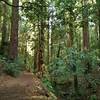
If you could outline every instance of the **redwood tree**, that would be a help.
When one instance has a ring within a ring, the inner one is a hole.
[[[16,58],[17,58],[18,54],[18,33],[19,19],[19,8],[17,7],[12,7],[12,11],[11,24],[11,30],[10,43],[9,57],[9,58],[13,60]],[[19,0],[13,0],[13,5],[19,6]]]
[[[37,45],[35,49],[36,49],[34,53],[36,53],[34,56],[37,58],[33,60],[36,60],[34,61],[36,66],[37,72],[42,72],[42,68],[44,63],[44,45],[45,35],[44,37],[45,31],[46,26],[45,28],[45,26],[46,16],[47,18],[46,13],[46,6],[45,8],[46,3],[45,0],[37,0],[36,3],[37,3],[36,7],[37,5],[36,13],[35,13],[37,17],[37,21],[38,35],[38,39],[36,40],[38,40],[36,44]]]

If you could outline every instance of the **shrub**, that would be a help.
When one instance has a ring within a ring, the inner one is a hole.
[[[22,70],[23,71],[25,68],[24,60],[22,59],[22,57],[19,57],[15,59],[14,61],[13,60],[9,60],[8,58],[5,57],[4,56],[0,55],[0,69],[2,69],[7,74],[15,77],[18,76]],[[1,73],[1,70],[0,70],[0,73]],[[2,67],[2,68],[1,67]]]
[[[43,83],[46,88],[50,91],[54,93],[55,92],[51,82],[50,81],[47,77],[43,77],[42,80]]]
[[[14,63],[7,63],[4,70],[7,74],[15,77],[19,75],[20,71],[20,70],[16,64]]]
[[[60,83],[61,82],[65,82],[70,76],[70,72],[66,66],[66,65],[63,59],[59,58],[57,58],[53,60],[48,68],[49,73],[52,79],[53,80]]]
[[[95,95],[91,95],[90,100],[97,100],[97,96]]]
[[[91,79],[92,78],[88,77],[89,76],[87,75],[92,73],[87,70],[91,69],[92,71],[97,68],[97,64],[98,62],[97,60],[98,58],[95,52],[96,51],[77,51],[77,49],[71,48],[67,48],[65,53],[63,57],[58,57],[52,60],[48,68],[49,73],[51,77],[51,80],[57,83],[61,83],[62,84],[67,82],[71,80],[71,82],[73,78],[74,79],[73,82],[75,83],[78,83],[78,79],[77,77],[77,82],[76,81],[74,76],[79,77],[82,77],[80,76],[87,78],[88,82],[92,82],[91,83],[94,87],[94,82],[95,84],[99,83],[97,81],[93,81],[94,79],[95,78]],[[77,84],[77,88],[78,86],[77,90],[79,91],[79,87],[80,88],[78,85],[80,84]],[[74,88],[75,88],[75,84],[74,83]],[[78,92],[74,91],[77,93],[78,93]],[[77,89],[73,89],[75,90]]]

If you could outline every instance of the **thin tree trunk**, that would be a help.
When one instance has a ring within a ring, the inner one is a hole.
[[[48,18],[48,27],[47,40],[47,64],[49,64],[50,59],[49,58],[50,54],[49,56],[50,52],[50,48],[49,50],[50,47],[49,44],[50,44],[49,40],[50,36],[49,37],[50,33],[50,29],[49,20],[49,16]]]
[[[39,39],[39,43],[38,52],[38,71],[40,71],[41,73],[42,69],[42,65],[44,64],[44,60],[42,59],[44,59],[43,54],[44,56],[44,24],[42,20],[40,23]]]
[[[69,42],[71,43],[68,43],[70,48],[71,46],[72,48],[73,42],[73,27],[74,29],[73,25],[73,21],[72,23],[73,19],[70,11],[70,16],[69,29]]]
[[[89,31],[88,18],[88,5],[86,4],[88,4],[87,0],[83,0],[83,15],[82,13],[83,17],[83,49],[89,49]]]
[[[37,72],[38,64],[37,65],[38,58],[38,54],[37,56],[38,52],[38,44],[36,39],[35,43],[34,54],[34,71]]]
[[[78,79],[77,75],[74,75],[74,90],[77,95],[78,92]]]
[[[61,48],[60,43],[59,43],[57,55],[58,59],[60,56],[60,52]]]
[[[99,54],[99,58],[100,56],[100,0],[96,0],[97,8],[97,13],[98,25],[99,30],[98,31],[98,42]]]
[[[7,19],[8,21],[7,16],[7,6],[4,2],[3,5],[3,19],[2,32],[2,36],[1,45],[1,49],[0,53],[3,55],[7,55],[7,51],[9,50],[6,50],[6,49],[8,45],[9,35],[7,31]],[[5,14],[5,12],[6,12],[6,13]]]
[[[99,52],[99,59],[100,57],[100,7],[99,10],[99,38],[98,42]]]
[[[2,21],[2,8],[1,10],[2,6],[2,3],[0,3],[0,21],[1,23]],[[0,31],[2,34],[2,24],[0,23]]]

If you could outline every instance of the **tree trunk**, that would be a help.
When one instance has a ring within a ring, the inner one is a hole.
[[[70,15],[69,18],[70,16],[69,28],[69,42],[68,45],[69,43],[68,47],[72,47],[73,43],[73,21],[72,23],[73,20],[71,12],[70,11]]]
[[[44,53],[44,24],[42,20],[40,21],[40,25],[39,38],[39,42],[38,46],[39,44],[38,51],[38,56],[37,54],[38,58],[38,71],[40,71],[41,73],[42,69],[42,66],[44,62],[43,58],[44,59],[43,57]]]
[[[74,90],[77,95],[78,92],[78,79],[77,75],[74,75]]]
[[[60,49],[61,51],[60,41],[59,43],[57,55],[58,59],[60,56]]]
[[[2,21],[2,3],[0,3],[0,22],[3,22]],[[2,28],[2,24],[0,23],[0,33],[2,33],[2,30],[1,32]]]
[[[46,4],[45,0],[39,0],[39,5],[42,5],[40,6],[39,6],[41,10],[41,14],[38,14],[38,28],[39,32],[38,37],[38,44],[37,57],[37,71],[39,72],[43,72],[44,56],[44,51],[45,45],[44,47],[45,38],[44,33],[46,22],[45,23],[46,19],[46,14],[45,16],[46,12],[46,7],[44,7]]]
[[[18,54],[18,33],[19,19],[19,8],[17,7],[12,7],[12,12],[11,25],[11,32],[10,41],[10,45],[9,58],[13,60],[17,58]],[[19,0],[13,0],[13,5],[14,5],[18,6],[19,4]]]
[[[98,33],[99,38],[98,36],[98,42],[99,54],[100,52],[100,0],[96,0],[97,8],[97,13],[98,25],[99,30]],[[100,58],[100,53],[99,56]]]
[[[83,49],[89,49],[89,33],[88,20],[88,5],[86,4],[88,4],[87,0],[83,0],[83,15],[82,13],[83,17]]]
[[[38,44],[36,39],[35,43],[34,54],[34,71],[37,72],[38,64],[37,65],[38,57],[37,59],[38,49]]]
[[[50,41],[49,43],[50,35],[50,27],[49,20],[49,16],[48,18],[48,26],[47,39],[47,64],[48,66],[50,59],[49,58],[50,54],[49,56],[50,52],[50,45],[49,47]]]
[[[9,43],[8,44],[9,39],[9,35],[7,31],[7,19],[8,21],[7,16],[7,6],[4,2],[3,5],[3,20],[2,31],[2,35],[1,46],[0,50],[1,48],[0,52],[1,54],[7,56],[7,50],[8,52],[7,48]],[[6,13],[5,14],[5,12],[6,12]]]

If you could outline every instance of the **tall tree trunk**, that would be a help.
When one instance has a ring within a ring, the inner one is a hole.
[[[45,16],[46,12],[46,6],[45,8],[46,4],[45,0],[39,0],[39,3],[41,4],[38,4],[42,6],[39,6],[41,10],[41,14],[38,14],[38,28],[39,32],[38,37],[38,44],[37,57],[37,71],[39,72],[43,72],[44,56],[44,47],[45,49],[44,44],[45,40],[44,31],[46,23],[45,24],[46,18],[46,14]]]
[[[88,7],[87,3],[88,5],[88,0],[83,0],[82,4],[83,2],[83,15],[82,13],[83,17],[83,49],[89,49],[89,32],[88,19]]]
[[[43,20],[40,21],[40,25],[39,38],[39,42],[38,46],[39,44],[38,51],[38,71],[42,71],[42,66],[44,62],[44,56],[43,58],[44,52],[44,25]]]
[[[57,54],[58,59],[60,56],[60,49],[61,51],[60,41],[59,44]]]
[[[38,49],[37,48],[39,47],[35,46],[34,53],[34,71],[37,72],[37,53]]]
[[[72,47],[73,43],[73,27],[74,29],[73,24],[72,12],[71,10],[70,14],[69,18],[70,16],[69,28],[69,40],[68,47]]]
[[[97,41],[99,39],[98,28],[98,21],[96,19],[95,24],[95,31],[94,29],[96,36]]]
[[[49,37],[50,32],[50,28],[49,21],[49,16],[48,18],[48,26],[47,39],[47,64],[49,64],[50,59],[49,58],[50,54],[49,56],[50,52],[50,50],[49,47],[50,49],[49,42],[50,44],[49,40],[50,36]]]
[[[25,42],[24,51],[24,62],[26,67],[27,65],[27,36],[25,34],[25,40],[26,38]]]
[[[53,4],[51,4],[51,8],[52,6],[51,10],[50,17],[49,30],[50,30],[49,33],[49,46],[50,58],[49,57],[50,61],[54,58],[53,49],[53,37],[55,26],[54,24],[53,26],[54,15],[53,11],[54,13]]]
[[[0,3],[0,22],[2,22],[2,3]],[[0,23],[0,31],[2,34],[1,30],[2,26],[2,23]]]
[[[99,38],[98,36],[98,42],[99,54],[100,52],[100,0],[96,0],[97,8],[97,13],[98,25],[99,29],[98,34]],[[99,56],[100,58],[100,53]]]
[[[99,10],[98,10],[98,13],[99,15],[98,16],[99,17],[99,51],[100,51],[100,3],[99,3]],[[100,54],[99,54],[99,57],[100,57]],[[100,1],[99,1],[100,2]],[[99,52],[100,53],[100,52]]]
[[[38,55],[38,37],[35,42],[34,53],[34,71],[37,72],[38,65],[37,61],[38,63],[38,57],[37,59]],[[35,34],[36,34],[36,33],[35,32]]]
[[[7,31],[7,23],[8,25],[7,20],[8,20],[7,17],[7,6],[4,2],[3,5],[3,20],[2,31],[2,35],[1,46],[0,50],[1,48],[0,53],[3,55],[7,55],[7,51],[9,50],[6,50],[8,45],[9,35]],[[5,12],[6,12],[6,13],[5,14]]]
[[[11,32],[10,41],[10,45],[9,58],[13,60],[17,58],[18,54],[18,33],[19,19],[19,8],[17,7],[12,7],[12,12],[11,25]],[[13,5],[19,6],[19,0],[13,0]]]

